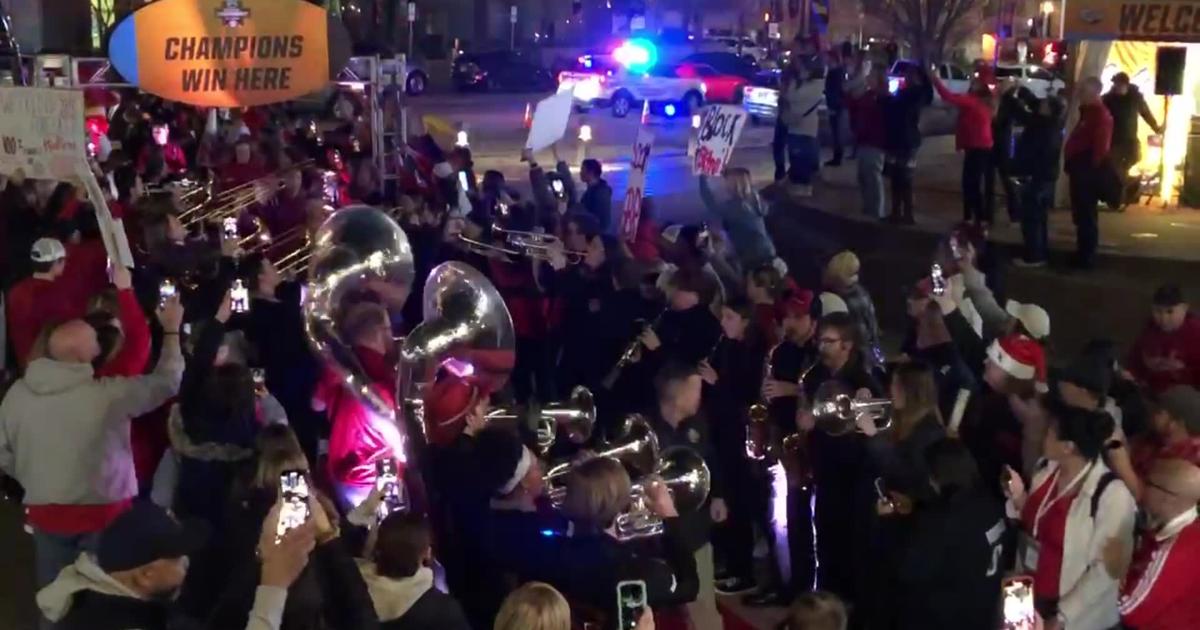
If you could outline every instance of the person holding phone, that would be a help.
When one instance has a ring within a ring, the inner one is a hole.
[[[1049,426],[1043,443],[1044,461],[1039,465],[1029,493],[1021,477],[1008,467],[1004,484],[1009,516],[1019,516],[1024,534],[1018,557],[1019,567],[1034,575],[1035,606],[1047,629],[1059,630],[1108,628],[1118,624],[1118,582],[1104,570],[1102,552],[1113,537],[1131,549],[1135,509],[1134,498],[1100,457],[1105,442],[1113,431],[1113,421],[1109,415],[1073,408],[1051,397],[1044,406]]]

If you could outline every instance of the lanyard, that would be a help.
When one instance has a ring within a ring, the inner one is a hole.
[[[1047,483],[1053,484],[1049,489],[1046,495],[1036,511],[1032,531],[1032,537],[1036,540],[1041,519],[1056,502],[1065,497],[1069,496],[1077,484],[1081,482],[1091,470],[1092,464],[1088,464],[1090,465],[1084,469],[1065,487],[1061,493],[1057,491],[1057,481],[1061,470],[1057,468]]]

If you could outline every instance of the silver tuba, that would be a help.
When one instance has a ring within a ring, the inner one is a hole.
[[[831,435],[838,436],[858,431],[857,421],[860,416],[867,415],[873,417],[879,430],[887,430],[891,425],[890,417],[893,403],[890,399],[864,399],[856,398],[842,385],[835,381],[827,381],[819,387],[814,397],[812,412],[818,428]]]
[[[658,466],[659,446],[657,436],[645,418],[639,414],[631,414],[624,419],[616,438],[602,449],[590,454],[585,458],[561,462],[550,467],[543,476],[552,503],[557,506],[561,506],[566,493],[565,480],[577,464],[599,457],[609,457],[621,461],[632,474],[643,475],[651,474]]]
[[[682,445],[664,449],[654,474],[633,484],[631,488],[631,503],[628,509],[619,515],[615,522],[617,540],[628,540],[656,536],[664,533],[664,521],[649,508],[647,486],[651,483],[663,483],[672,496],[677,512],[681,514],[693,512],[701,508],[707,499],[711,488],[710,472],[702,457],[693,449]]]
[[[306,332],[309,339],[328,366],[341,376],[357,396],[383,417],[395,418],[395,410],[390,391],[381,391],[374,387],[353,350],[354,341],[348,337],[343,327],[350,309],[363,301],[362,296],[370,284],[384,282],[406,292],[411,286],[414,274],[412,249],[404,231],[386,214],[370,206],[351,206],[339,210],[322,224],[314,238],[314,260],[304,311]]]
[[[510,313],[494,286],[482,273],[465,263],[453,261],[436,266],[427,278],[423,295],[423,320],[404,340],[400,350],[400,368],[397,386],[397,401],[404,406],[406,416],[415,422],[429,441],[446,444],[460,433],[463,426],[460,419],[443,426],[431,426],[426,422],[423,409],[423,392],[436,378],[439,370],[454,360],[456,373],[487,385],[493,392],[503,386],[512,370],[515,359],[515,335]]]

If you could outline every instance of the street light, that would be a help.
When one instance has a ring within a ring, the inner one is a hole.
[[[1050,38],[1050,25],[1051,15],[1054,11],[1054,3],[1050,0],[1045,0],[1040,6],[1040,8],[1042,15],[1043,37]]]

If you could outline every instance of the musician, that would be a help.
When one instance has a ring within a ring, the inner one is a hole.
[[[717,457],[729,487],[737,488],[738,492],[728,493],[729,515],[716,540],[718,553],[724,557],[728,580],[718,580],[717,590],[726,595],[754,588],[753,568],[754,524],[767,510],[769,491],[767,479],[759,468],[750,465],[745,453],[747,409],[759,399],[766,350],[766,336],[754,320],[755,306],[746,297],[736,296],[723,305],[721,313],[722,336],[709,357],[700,363],[699,372],[705,384],[703,399],[706,415],[713,420],[711,430]]]
[[[562,352],[559,364],[560,372],[558,397],[565,397],[573,386],[583,385],[593,390],[597,389],[609,365],[596,359],[603,354],[602,344],[608,341],[602,333],[605,322],[604,306],[614,291],[612,260],[616,257],[609,255],[610,247],[615,253],[616,242],[596,235],[587,242],[586,254],[579,264],[569,265],[555,275],[556,303],[560,305],[558,317],[561,321]],[[613,345],[618,346],[625,340],[618,340]]]
[[[471,571],[477,577],[478,588],[464,599],[477,627],[487,627],[495,617],[501,603],[508,593],[526,580],[535,579],[543,573],[539,567],[552,535],[561,535],[567,531],[568,522],[560,513],[551,509],[546,500],[542,465],[533,453],[510,427],[489,426],[478,433],[475,439],[475,452],[481,479],[487,486],[490,498],[482,529],[481,554],[475,558]]]
[[[642,344],[648,352],[648,358],[659,366],[673,360],[694,366],[704,359],[720,335],[720,324],[709,307],[717,290],[712,281],[701,272],[681,268],[673,273],[667,283],[668,308],[662,315],[659,326],[647,328],[641,337]]]
[[[393,418],[383,416],[366,401],[360,399],[355,391],[333,370],[327,369],[314,397],[314,409],[326,411],[331,422],[327,471],[334,484],[340,507],[348,511],[363,501],[374,487],[377,461],[387,458],[403,460],[403,443]],[[350,307],[341,327],[376,396],[387,406],[393,400],[396,381],[395,360],[391,359],[394,349],[391,324],[387,310],[375,303],[361,302]]]
[[[243,185],[266,176],[268,173],[260,160],[255,159],[250,138],[246,136],[239,136],[233,148],[233,159],[219,168],[219,181],[223,190]]]
[[[637,546],[618,540],[615,525],[616,517],[629,508],[631,501],[631,481],[623,465],[612,458],[597,458],[579,464],[568,477],[563,511],[574,527],[570,535],[552,537],[554,551],[546,556],[548,560],[545,581],[554,585],[571,601],[573,610],[587,609],[599,612],[606,620],[605,629],[616,629],[617,583],[624,580],[642,580],[646,583],[647,604],[655,609],[686,603],[696,598],[699,586],[693,554],[679,530],[679,516],[669,491],[661,484],[648,484],[647,493],[650,510],[664,520],[665,530],[659,541],[661,549],[657,556],[648,555]]]
[[[746,295],[754,307],[754,319],[756,328],[765,334],[767,347],[773,346],[781,341],[780,320],[778,305],[780,301],[790,289],[784,277],[773,265],[767,264],[748,271],[745,279]]]
[[[138,157],[138,170],[145,172],[150,163],[156,160],[162,160],[168,174],[182,174],[187,172],[188,168],[187,158],[181,146],[170,138],[170,129],[169,122],[165,120],[156,120],[151,128],[151,134],[152,144],[143,148]]]
[[[273,241],[270,246],[268,256],[273,260],[278,261],[292,253],[304,244],[304,226],[308,223],[309,199],[303,192],[303,174],[299,168],[291,168],[282,175],[282,188],[263,203],[254,205],[249,214],[258,217],[264,224]]]
[[[815,419],[811,411],[811,405],[820,386],[831,380],[858,397],[878,398],[883,391],[866,366],[861,350],[860,325],[849,313],[832,313],[821,320],[817,336],[819,361],[803,384],[803,394],[796,418],[796,426],[807,438],[809,452],[813,454],[813,474],[817,497],[813,518],[817,541],[818,581],[822,587],[853,603],[860,588],[856,580],[869,574],[868,549],[870,514],[874,511],[875,497],[872,485],[875,476],[868,463],[864,441],[855,431],[838,437],[821,430],[814,431]],[[808,529],[807,524],[802,524],[801,529]]]
[[[708,420],[701,412],[702,379],[696,369],[690,365],[671,362],[661,368],[655,378],[657,405],[646,415],[662,449],[678,446],[688,447],[700,453],[709,469],[711,483],[708,502],[697,511],[681,515],[679,519],[679,528],[688,548],[695,553],[695,561],[700,587],[696,600],[687,606],[694,627],[703,630],[722,627],[715,603],[713,551],[711,541],[713,523],[722,523],[728,518],[728,508],[724,499],[722,469],[710,438],[711,428]]]

